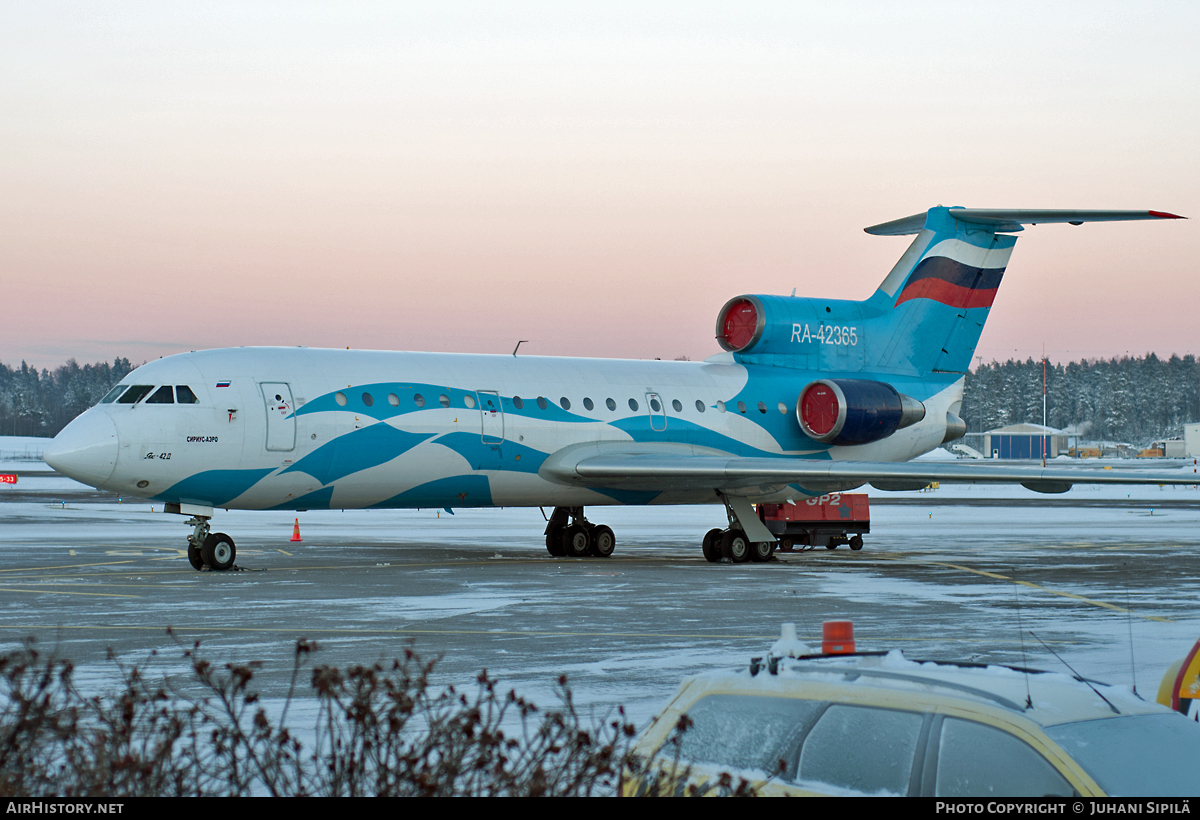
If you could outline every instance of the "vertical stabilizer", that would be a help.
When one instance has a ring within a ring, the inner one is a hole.
[[[929,211],[865,229],[873,235],[916,235],[915,239],[867,303],[878,313],[871,321],[867,368],[923,375],[933,372],[966,373],[1017,239],[1012,233],[1023,230],[1024,224],[1100,222],[1183,218],[1162,211],[1006,210],[935,207]]]
[[[968,368],[1017,238],[996,232],[992,227],[962,222],[950,216],[947,208],[930,209],[915,239],[870,301],[887,312],[874,322],[870,368],[924,375],[931,372],[964,373]]]

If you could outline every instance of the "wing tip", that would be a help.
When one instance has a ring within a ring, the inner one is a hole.
[[[1187,217],[1166,212],[1153,210],[1149,210],[1148,214],[1154,218],[1171,219],[1188,219]]]

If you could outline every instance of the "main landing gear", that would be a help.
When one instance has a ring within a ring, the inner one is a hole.
[[[726,529],[713,529],[706,533],[702,542],[702,549],[705,559],[716,564],[726,558],[733,563],[754,562],[767,562],[773,559],[777,545],[777,541],[751,542],[745,532],[733,525]]]
[[[545,532],[547,549],[550,555],[557,557],[580,557],[591,556],[605,558],[611,556],[615,548],[615,536],[612,529],[605,525],[596,525],[585,519],[582,507],[556,507],[549,519]]]
[[[215,571],[224,571],[233,568],[236,555],[236,547],[231,537],[224,533],[210,533],[209,518],[204,516],[194,516],[186,522],[194,527],[193,533],[188,536],[188,561],[198,571],[206,568]]]
[[[702,542],[702,549],[705,559],[716,564],[724,559],[734,563],[755,562],[769,562],[773,557],[778,543],[772,535],[770,540],[752,541],[739,520],[737,510],[727,497],[721,496],[726,508],[729,527],[725,529],[713,529],[706,533]],[[750,525],[758,525],[757,532],[771,535],[756,517]]]

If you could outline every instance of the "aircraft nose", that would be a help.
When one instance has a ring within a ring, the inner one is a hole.
[[[44,452],[44,461],[57,471],[73,479],[92,486],[98,487],[108,480],[114,471],[118,455],[118,442],[116,426],[106,413],[93,410],[84,413],[68,424],[52,441]]]

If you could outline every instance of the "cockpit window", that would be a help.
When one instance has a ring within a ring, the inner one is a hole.
[[[100,403],[112,403],[129,385],[118,385],[111,390],[101,401]]]
[[[176,395],[177,403],[184,404],[195,404],[199,403],[198,397],[194,393],[190,387],[185,385],[176,385]]]
[[[153,389],[153,385],[134,385],[125,393],[119,398],[118,403],[125,404],[135,404],[148,394]]]
[[[168,385],[164,385],[157,390],[147,399],[145,403],[150,404],[174,404],[172,388]]]

